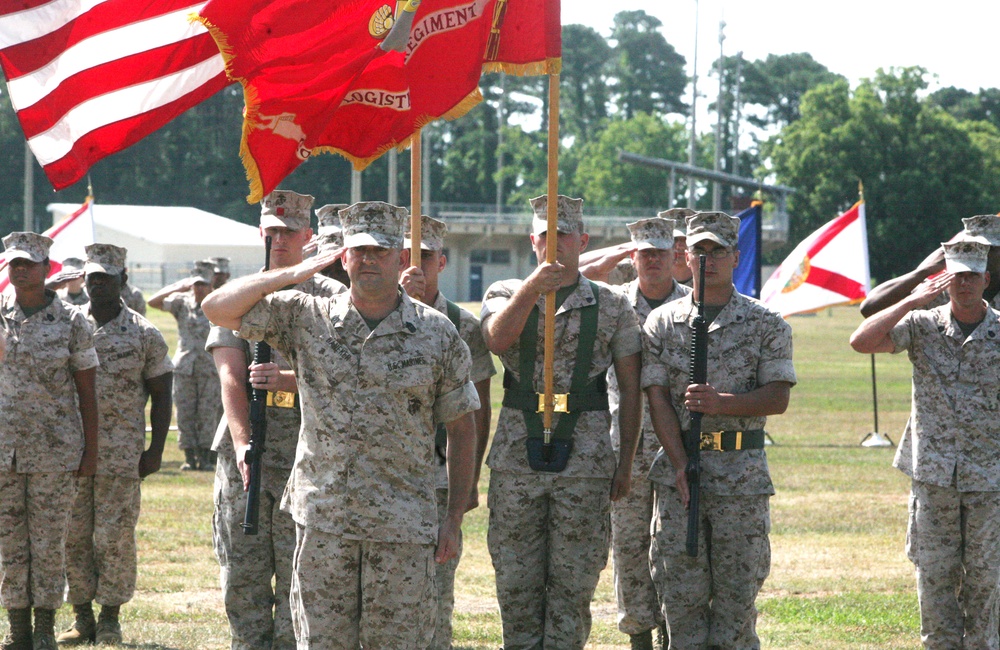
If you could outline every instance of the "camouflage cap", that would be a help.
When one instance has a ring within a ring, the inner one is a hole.
[[[740,221],[738,217],[731,216],[723,212],[698,212],[686,218],[687,239],[686,243],[689,248],[702,241],[710,240],[731,249],[736,249],[738,244]]]
[[[5,259],[8,263],[14,259],[27,259],[33,262],[38,263],[45,261],[49,255],[49,250],[54,241],[49,237],[32,232],[13,232],[2,239],[5,249]]]
[[[274,190],[262,199],[261,204],[260,228],[283,227],[296,231],[308,228],[310,224],[310,211],[314,201],[314,197],[287,190]]]
[[[86,274],[101,273],[112,275],[120,275],[126,268],[127,249],[109,244],[96,243],[84,247],[87,255],[87,261],[83,269]]]
[[[317,241],[317,255],[322,255],[328,253],[332,253],[344,247],[343,231],[338,230],[334,232],[330,232],[318,236]]]
[[[212,283],[214,272],[215,274],[215,266],[210,260],[201,260],[194,262],[194,268],[190,271],[190,276],[198,278],[197,282],[204,282],[208,284]]]
[[[349,248],[364,246],[377,246],[385,248],[399,249],[403,248],[403,241],[409,214],[407,209],[379,201],[357,202],[340,212],[345,246]]]
[[[672,219],[654,217],[627,224],[632,241],[638,250],[647,249],[672,250],[673,245],[673,233],[676,222]]]
[[[230,259],[227,257],[221,257],[217,256],[215,257],[210,257],[207,261],[211,262],[214,266],[214,273],[221,273],[230,274]]]
[[[74,271],[84,270],[85,261],[76,257],[68,257],[63,259],[61,263],[63,270]]]
[[[348,204],[335,203],[323,205],[315,211],[318,222],[318,234],[323,235],[333,231],[341,231],[340,211],[348,207]]]
[[[962,219],[964,230],[962,239],[966,240],[973,239],[994,246],[1000,246],[1000,215],[985,214]]]
[[[444,249],[444,240],[447,230],[445,222],[430,217],[425,215],[421,215],[421,219],[420,246],[421,250],[440,251]],[[408,228],[404,242],[404,247],[411,247],[411,233]]]
[[[685,221],[687,217],[695,214],[696,212],[689,208],[672,208],[670,209],[658,212],[657,216],[666,219],[671,219],[675,221],[673,236],[675,239],[682,238],[686,238]]]
[[[987,271],[987,259],[990,246],[986,243],[970,238],[964,238],[953,242],[943,243],[946,271],[953,273],[968,272],[981,273]]]
[[[583,199],[557,195],[557,232],[567,234],[584,233],[583,217]],[[529,200],[534,214],[532,222],[532,233],[537,236],[546,233],[548,226],[547,216],[548,200],[548,195],[542,195]]]

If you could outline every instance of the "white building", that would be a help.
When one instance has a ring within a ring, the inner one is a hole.
[[[239,276],[259,270],[263,264],[263,247],[257,228],[192,207],[109,205],[95,203],[93,207],[94,227],[94,241],[113,244],[127,249],[130,282],[144,290],[155,290],[187,275],[194,261],[219,256],[230,258],[232,275]],[[79,208],[79,204],[54,203],[47,206],[55,224]]]

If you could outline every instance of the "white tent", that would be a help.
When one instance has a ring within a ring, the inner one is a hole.
[[[111,205],[95,203],[93,207],[95,241],[125,247],[128,251],[128,264],[132,281],[143,289],[154,289],[187,275],[193,261],[218,256],[230,258],[233,277],[259,270],[263,263],[263,246],[257,228],[192,207]],[[79,208],[79,204],[65,203],[54,203],[46,206],[56,223]]]

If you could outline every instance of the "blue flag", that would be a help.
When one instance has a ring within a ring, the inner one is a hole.
[[[736,215],[742,220],[739,231],[738,249],[740,253],[739,263],[734,272],[733,281],[737,291],[742,294],[759,299],[761,286],[762,222],[762,204],[756,201],[755,204]]]

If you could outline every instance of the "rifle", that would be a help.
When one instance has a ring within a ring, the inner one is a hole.
[[[700,478],[700,443],[702,418],[703,414],[699,412],[691,412],[688,434],[685,439],[685,448],[688,458],[685,470],[689,491],[688,522],[686,544],[687,554],[691,557],[698,557]],[[706,259],[703,255],[699,260],[699,281],[696,301],[697,313],[691,326],[692,331],[689,376],[689,384],[707,384],[707,325],[704,314],[704,290]]]
[[[245,535],[254,535],[258,534],[259,502],[263,454],[265,450],[267,416],[266,411],[267,390],[252,388],[249,404],[249,418],[251,431],[248,449],[244,460],[250,467],[250,478],[247,493],[246,510],[242,527]],[[253,365],[269,363],[271,359],[271,347],[266,342],[255,342],[253,352]],[[265,239],[265,271],[269,270],[272,239],[268,235]]]

